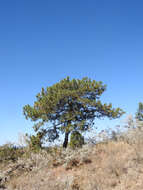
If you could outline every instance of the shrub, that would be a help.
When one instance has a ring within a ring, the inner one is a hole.
[[[73,131],[70,138],[70,146],[71,148],[82,147],[82,146],[84,143],[84,137],[77,131]]]
[[[43,142],[42,141],[43,136],[39,131],[39,134],[38,132],[36,136],[34,135],[30,135],[29,137],[27,133],[26,136],[28,137],[28,141],[27,139],[30,150],[34,151],[35,152],[39,151],[42,147]]]
[[[24,152],[22,148],[19,148],[15,146],[14,145],[9,143],[10,144],[6,144],[2,146],[0,146],[0,162],[13,161],[15,161],[24,154]]]

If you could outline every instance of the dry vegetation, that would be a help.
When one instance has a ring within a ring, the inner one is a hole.
[[[1,162],[0,168],[1,170],[0,175],[1,185],[1,189],[14,190],[84,190],[142,190],[143,188],[143,132],[140,127],[135,129],[131,129],[126,133],[116,136],[116,140],[112,139],[99,143],[95,145],[91,144],[85,144],[82,148],[73,150],[69,148],[65,150],[59,147],[52,148],[47,150],[43,150],[38,153],[30,153],[26,149],[24,154],[14,161]]]

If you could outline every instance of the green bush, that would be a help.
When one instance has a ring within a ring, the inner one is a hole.
[[[38,133],[36,134],[38,135],[34,135],[28,136],[28,134],[25,135],[28,137],[28,141],[27,139],[28,143],[30,150],[35,151],[33,152],[38,152],[42,147],[43,142],[42,141],[43,136],[40,132]]]
[[[82,147],[82,146],[84,143],[84,137],[77,131],[73,131],[71,134],[70,140],[70,144],[69,144],[71,148]]]
[[[6,144],[2,146],[0,146],[0,162],[15,161],[24,154],[24,152],[22,148],[19,148],[17,147],[12,144]]]

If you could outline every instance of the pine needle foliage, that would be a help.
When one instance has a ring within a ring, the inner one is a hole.
[[[84,143],[84,138],[78,131],[74,131],[71,133],[70,140],[70,144],[69,142],[70,147],[74,149],[75,148],[81,148]]]
[[[31,120],[35,122],[34,128],[36,132],[40,131],[42,133],[47,137],[49,141],[53,141],[59,137],[60,132],[66,135],[64,140],[63,147],[67,148],[69,134],[73,131],[84,131],[88,130],[92,125],[93,127],[93,122],[95,118],[99,118],[107,117],[111,119],[118,118],[124,113],[122,109],[118,108],[112,108],[112,104],[103,104],[100,100],[101,95],[106,89],[106,85],[103,85],[101,81],[92,80],[86,77],[81,79],[72,79],[72,80],[68,77],[53,85],[46,88],[42,88],[41,92],[37,94],[36,99],[33,106],[27,105],[24,106],[23,111],[26,119],[30,118]]]
[[[143,121],[143,103],[139,102],[138,108],[136,114],[136,119],[140,120],[138,121]]]
[[[42,145],[43,142],[42,142],[44,134],[40,132],[39,132],[35,135],[30,135],[30,137],[27,133],[26,135],[27,139],[27,143],[30,149],[31,150],[35,152],[38,152],[40,149],[41,151]]]

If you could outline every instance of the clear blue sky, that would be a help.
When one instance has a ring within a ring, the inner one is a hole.
[[[35,95],[44,87],[49,86],[62,79],[68,75],[72,78],[81,78],[87,76],[96,80],[102,80],[107,86],[107,90],[103,96],[103,101],[112,102],[115,107],[119,106],[124,109],[127,113],[135,113],[139,101],[143,101],[143,90],[142,86],[143,80],[143,0],[41,0],[0,0],[0,85],[1,89],[0,94],[0,127],[1,131],[0,140],[0,144],[8,141],[16,141],[18,132],[31,132],[32,122],[26,121],[22,113],[22,107],[26,104],[32,104],[35,99]]]

